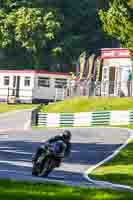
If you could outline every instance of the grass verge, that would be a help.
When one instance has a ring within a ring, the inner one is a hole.
[[[108,162],[97,168],[90,174],[89,173],[89,177],[96,179],[96,180],[109,181],[113,183],[128,185],[133,187],[133,139],[124,149],[120,151],[120,153],[113,158],[113,159]]]
[[[107,127],[113,128],[111,127],[116,128],[126,128],[133,129],[133,124],[129,125],[111,125],[113,126],[107,125],[108,126],[104,125],[100,125],[94,126],[96,125],[92,126],[77,126],[73,127],[69,126],[64,127],[66,126],[60,127],[52,127],[38,126],[33,125],[32,128],[35,129],[45,129],[49,128],[53,129],[56,128],[60,129],[64,128],[62,129],[67,128],[99,128],[97,127],[101,128],[99,127],[104,128],[109,128]]]
[[[73,98],[58,102],[50,104],[46,106],[42,106],[40,110],[41,112],[56,113],[66,113],[85,112],[97,111],[112,110],[133,110],[133,99],[131,98],[124,98],[98,97],[75,97],[77,98]]]
[[[0,113],[8,112],[17,110],[26,109],[31,109],[38,106],[37,104],[4,104],[0,103]]]
[[[131,125],[113,125],[109,127],[112,127],[125,128],[133,129],[133,124],[129,124]]]
[[[100,199],[108,200],[132,200],[133,198],[133,193],[131,192],[123,192],[106,189],[101,189],[83,188],[79,188],[69,187],[61,185],[47,184],[40,184],[22,183],[13,181],[9,181],[3,180],[4,181],[0,181],[0,199],[5,200],[37,200],[35,199],[42,200],[69,200],[91,200],[102,200]]]

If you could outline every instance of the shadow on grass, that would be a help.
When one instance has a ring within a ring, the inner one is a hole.
[[[38,184],[18,183],[17,183],[13,181],[0,181],[0,199],[9,200],[36,200],[36,199],[41,200],[63,200],[90,200],[97,200],[101,199],[108,200],[126,200],[132,200],[133,196],[133,193],[129,192],[122,192],[110,190],[108,190],[102,189],[104,190],[99,189],[81,188],[68,187],[61,185],[54,185]]]

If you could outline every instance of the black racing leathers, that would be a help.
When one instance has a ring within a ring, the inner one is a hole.
[[[69,142],[65,142],[64,138],[61,136],[56,136],[52,138],[45,142],[50,144],[53,143],[54,143],[60,140],[61,140],[65,143],[67,147],[65,153],[65,157],[68,157],[70,155],[71,151],[71,143]]]

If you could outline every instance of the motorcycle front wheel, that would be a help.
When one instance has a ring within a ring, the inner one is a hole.
[[[54,162],[55,164],[55,160],[51,158],[46,158],[42,163],[42,165],[39,174],[38,172],[38,176],[44,177],[48,176],[48,175],[53,169],[55,165]]]

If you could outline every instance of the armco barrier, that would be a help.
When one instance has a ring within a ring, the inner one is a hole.
[[[109,125],[111,116],[111,112],[107,111],[109,112],[92,112],[91,115],[91,125],[104,125],[102,124],[106,125]]]
[[[133,111],[102,111],[97,112],[90,112],[72,113],[44,113],[38,112],[36,121],[37,123],[36,125],[40,127],[84,127],[98,125],[126,125],[133,124]]]

